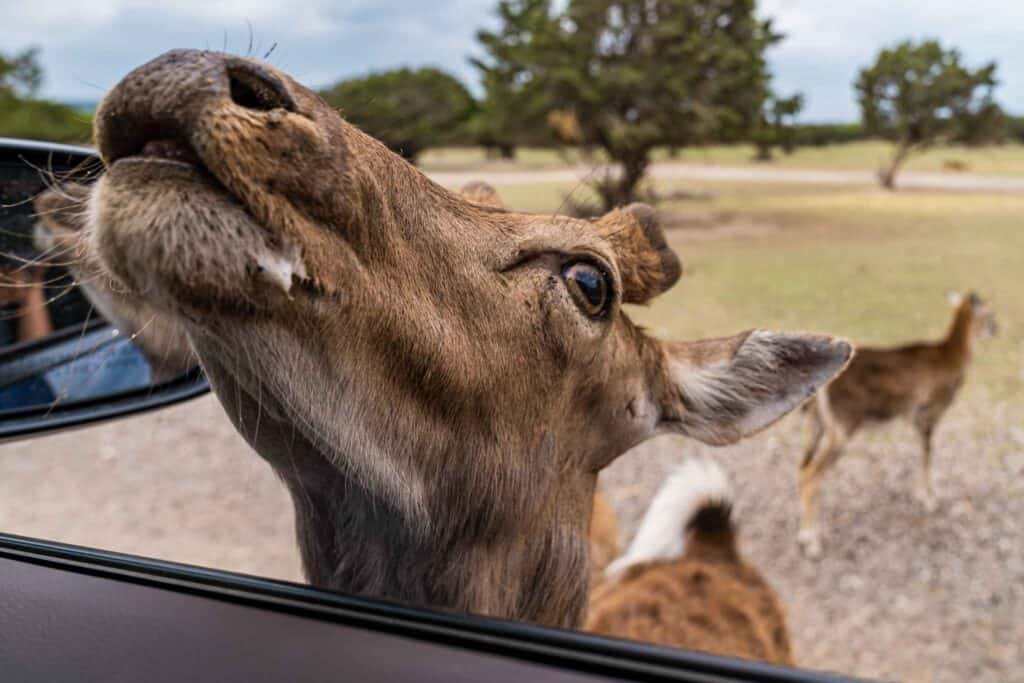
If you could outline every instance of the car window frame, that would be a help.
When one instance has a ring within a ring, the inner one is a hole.
[[[857,680],[837,675],[605,637],[525,623],[428,609],[371,598],[357,597],[297,583],[206,568],[9,534],[0,532],[0,558],[213,599],[338,624],[532,662],[594,675],[649,681],[759,681],[765,683],[839,683]]]

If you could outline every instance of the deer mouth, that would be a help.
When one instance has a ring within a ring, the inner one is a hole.
[[[198,156],[189,144],[171,138],[148,140],[143,146],[139,154],[134,158],[154,161],[176,163],[191,166],[202,166]]]
[[[184,126],[164,123],[138,112],[116,116],[116,133],[105,135],[100,149],[107,166],[103,192],[98,195],[108,221],[102,228],[107,235],[126,234],[147,223],[152,229],[137,233],[139,249],[145,241],[155,245],[154,252],[143,257],[125,257],[126,253],[145,253],[123,250],[118,265],[124,271],[121,280],[140,281],[142,271],[154,271],[153,263],[162,261],[163,270],[181,271],[193,263],[202,264],[192,272],[171,278],[179,292],[205,280],[217,281],[215,294],[209,287],[203,295],[206,299],[224,301],[231,290],[251,308],[270,291],[294,301],[296,296],[316,298],[323,294],[306,272],[300,246],[276,235],[255,218],[243,198],[232,192],[203,160]],[[140,291],[153,288],[135,285]],[[161,277],[159,273],[150,273],[147,277]],[[116,193],[118,200],[108,201]]]
[[[135,165],[173,165],[185,169],[190,169],[208,176],[212,179],[212,175],[184,133],[171,127],[152,122],[124,117],[118,135],[108,138],[104,155],[109,169]]]
[[[277,199],[273,189],[276,179],[268,167],[285,164],[278,153],[289,145],[274,142],[288,137],[297,105],[284,80],[264,66],[225,55],[195,51],[172,51],[132,71],[106,95],[94,119],[94,138],[107,170],[93,195],[90,219],[105,267],[132,289],[154,293],[173,305],[176,300],[188,301],[192,307],[221,308],[291,310],[296,299],[318,299],[322,292],[306,269],[304,236],[288,220],[294,213],[291,205]]]

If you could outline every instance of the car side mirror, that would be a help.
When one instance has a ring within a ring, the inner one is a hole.
[[[206,393],[209,389],[183,331],[176,323],[128,297],[100,269],[83,241],[84,219],[90,186],[104,170],[95,152],[85,148],[0,138],[0,441],[87,424],[164,406]]]

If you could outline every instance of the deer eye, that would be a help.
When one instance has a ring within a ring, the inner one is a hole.
[[[575,261],[567,264],[562,271],[562,278],[575,302],[584,314],[591,318],[603,318],[607,316],[613,301],[613,291],[609,275],[605,270],[592,263],[585,261]]]

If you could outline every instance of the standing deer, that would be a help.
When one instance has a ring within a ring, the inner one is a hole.
[[[931,483],[932,438],[936,426],[962,386],[975,337],[995,335],[997,327],[993,310],[976,293],[965,296],[952,294],[953,319],[946,337],[935,343],[918,343],[892,348],[858,348],[857,353],[847,369],[812,401],[806,405],[808,440],[800,470],[801,526],[798,539],[806,554],[813,557],[821,555],[820,535],[816,522],[815,502],[823,474],[837,461],[850,437],[861,427],[880,424],[901,416],[909,418],[920,435],[922,454],[918,495],[927,511],[932,513],[937,507]]]
[[[577,626],[587,606],[588,526],[597,473],[627,449],[659,433],[682,433],[711,444],[728,444],[768,426],[802,403],[845,366],[852,352],[849,344],[827,337],[753,331],[722,339],[669,343],[650,338],[624,314],[622,303],[644,304],[676,282],[681,268],[649,208],[635,204],[594,221],[513,212],[455,196],[348,123],[312,92],[260,61],[211,52],[176,49],[134,70],[106,96],[95,115],[94,138],[107,170],[90,195],[90,237],[106,270],[128,289],[183,323],[217,396],[238,431],[275,470],[292,495],[303,567],[311,583],[344,592],[559,626]]]
[[[742,559],[737,547],[736,531],[732,518],[732,494],[724,472],[712,461],[690,460],[680,467],[667,479],[651,503],[628,550],[606,568],[607,580],[593,590],[585,630],[599,634],[785,665],[794,664],[784,609],[776,594],[757,569]]]

